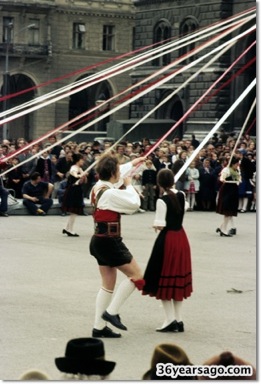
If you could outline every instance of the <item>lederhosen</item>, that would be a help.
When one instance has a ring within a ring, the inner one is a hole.
[[[94,219],[94,234],[91,239],[90,246],[90,254],[95,257],[99,265],[104,266],[117,267],[131,262],[133,257],[123,242],[122,242],[120,221],[121,217],[119,213],[111,210],[102,210],[97,207],[99,200],[104,192],[109,188],[105,186],[99,190],[95,198],[94,190],[92,193],[91,200],[94,207],[93,217]]]

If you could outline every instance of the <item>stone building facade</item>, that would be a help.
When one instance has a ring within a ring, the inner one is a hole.
[[[175,37],[204,27],[255,6],[255,2],[251,0],[218,0],[93,0],[40,0],[36,2],[32,0],[0,0],[0,60],[3,78],[0,82],[2,96],[11,93],[17,95],[11,99],[1,102],[2,111],[59,89],[87,76],[92,75],[113,65],[113,59],[125,53],[141,47],[149,46],[157,41]],[[4,134],[11,138],[25,137],[28,141],[34,139],[59,126],[97,104],[98,100],[105,100],[138,81],[185,52],[180,50],[143,66],[102,81],[73,95],[59,100],[54,103],[18,118],[5,125]],[[182,117],[202,94],[220,75],[224,70],[255,38],[254,32],[244,39],[219,60],[205,71],[152,115],[149,121],[141,126],[138,135],[155,137],[159,137],[176,121]],[[255,76],[255,62],[230,83],[224,86],[218,94],[187,117],[174,134],[180,136],[193,132],[197,134],[205,133],[214,125]],[[90,128],[98,134],[108,132],[108,136],[119,136],[133,123],[137,121],[182,83],[198,68],[185,72],[127,106]],[[241,127],[255,95],[253,91],[238,110],[231,115],[224,125],[227,130],[235,130]],[[233,70],[235,74],[239,68],[256,55],[255,48]],[[76,129],[85,123],[77,122],[69,128]],[[96,63],[103,63],[100,67]],[[23,93],[26,88],[29,92]],[[134,136],[129,139],[139,138]]]
[[[133,45],[133,33],[135,21],[134,6],[132,0],[119,0],[115,1],[101,0],[92,1],[80,0],[28,0],[8,1],[0,0],[0,60],[3,77],[8,79],[8,92],[6,92],[4,81],[0,84],[2,96],[8,93],[18,94],[14,98],[2,103],[2,111],[9,108],[59,89],[87,76],[94,74],[109,67],[114,64],[112,60],[126,52],[132,51]],[[97,100],[104,100],[124,89],[130,84],[130,77],[124,73],[98,83],[71,96],[62,99],[57,102],[14,120],[9,123],[5,134],[11,138],[24,137],[28,140],[36,138],[70,120],[80,113],[96,105]],[[119,111],[101,123],[89,128],[98,131],[104,131],[110,119],[127,119],[129,115],[128,107]],[[29,88],[32,90],[26,93],[19,92]],[[105,63],[99,67],[94,65],[98,63]],[[78,125],[74,124],[75,129],[83,124]]]
[[[135,0],[136,11],[135,48],[146,46],[171,38],[180,37],[228,18],[245,10],[255,7],[255,1],[227,0],[222,1],[212,0],[176,0],[172,1],[164,0]],[[152,117],[155,125],[160,127],[157,123],[157,119],[169,119],[176,121],[180,119],[200,97],[218,78],[224,71],[255,39],[255,32],[243,39],[219,59],[204,71],[169,101],[157,110]],[[231,83],[226,85],[213,97],[207,103],[203,103],[193,112],[189,114],[182,124],[172,134],[179,137],[193,133],[204,136],[224,114],[256,75],[255,62],[242,73],[237,76]],[[144,97],[131,107],[131,118],[139,119],[156,105],[171,92],[176,89],[204,64],[200,64],[182,73],[169,82],[164,84]],[[227,120],[222,127],[230,132],[241,128],[251,105],[255,97],[255,91],[253,91]],[[171,53],[132,73],[133,83],[156,70],[162,65],[166,64],[176,59],[186,52],[185,48]],[[234,67],[230,76],[232,76],[256,55],[255,47]],[[229,36],[232,37],[255,23],[255,19]],[[196,43],[187,49],[195,48],[200,43]],[[255,125],[251,132],[255,135]],[[219,41],[214,47],[223,43]],[[195,55],[192,59],[196,59],[199,55]],[[222,82],[227,82],[227,76]],[[252,120],[253,122],[255,112],[253,112]],[[183,61],[177,68],[185,63]],[[202,55],[207,52],[203,51]]]

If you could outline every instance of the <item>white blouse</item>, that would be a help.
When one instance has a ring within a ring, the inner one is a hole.
[[[165,202],[161,199],[159,198],[156,203],[156,209],[155,218],[153,224],[154,227],[165,227],[166,225],[166,220],[167,206]],[[184,206],[185,212],[189,207],[189,205],[185,198]],[[171,192],[177,193],[178,191],[179,190],[174,189],[170,189],[173,191]],[[184,194],[184,198],[185,197],[185,193],[183,191],[179,191]],[[168,194],[165,191],[164,195]]]

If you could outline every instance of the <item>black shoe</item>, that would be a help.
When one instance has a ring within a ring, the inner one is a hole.
[[[158,332],[178,332],[177,325],[178,324],[176,320],[174,320],[174,321],[170,323],[170,324],[163,328],[157,329],[155,330]]]
[[[5,212],[0,211],[0,216],[4,217],[8,217],[9,215]]]
[[[232,235],[230,234],[225,234],[224,232],[220,231],[220,236],[228,237],[232,237]]]
[[[121,320],[119,315],[112,315],[105,311],[102,316],[102,319],[109,322],[114,326],[118,328],[123,330],[127,330],[127,327],[121,323]]]
[[[75,233],[74,234],[64,229],[63,229],[62,233],[65,234],[66,234],[71,237],[79,237],[79,235]]]
[[[229,232],[229,234],[234,235],[236,235],[236,231],[237,233],[236,228],[231,228]]]
[[[220,233],[221,232],[220,228],[217,228],[216,231],[216,233]]]
[[[94,328],[92,331],[92,337],[103,338],[120,338],[121,336],[121,334],[120,333],[116,333],[112,331],[109,327],[105,326],[102,330],[98,330]]]
[[[181,320],[180,322],[177,322],[177,332],[184,332],[184,324]]]

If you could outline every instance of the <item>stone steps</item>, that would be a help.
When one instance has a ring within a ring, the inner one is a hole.
[[[30,215],[29,211],[26,208],[23,204],[23,200],[21,199],[16,199],[17,203],[12,205],[8,205],[8,212],[7,210],[8,215]],[[53,199],[54,202],[52,206],[49,210],[47,215],[61,215],[61,211],[60,204],[57,199]],[[84,201],[85,206],[84,209],[84,214],[87,215],[92,214],[92,207],[90,201],[90,200],[85,198]]]

